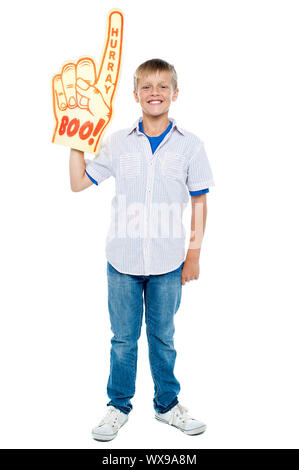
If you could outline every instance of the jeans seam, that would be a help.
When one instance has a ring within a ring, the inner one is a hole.
[[[139,333],[142,320],[143,308],[143,302],[142,304],[142,308],[139,317],[139,321],[137,335],[138,336],[136,340],[136,358],[134,366],[134,371],[135,381],[136,379],[137,368],[138,350],[138,340],[140,335]]]
[[[152,351],[150,339],[149,326],[148,308],[148,298],[146,294],[146,304],[145,315],[147,322],[147,335],[149,347],[150,359],[151,365],[152,363]],[[153,373],[153,378],[154,382],[157,387],[158,394],[160,392],[160,388],[158,382],[156,382],[154,375],[154,370]],[[152,368],[154,367],[152,366],[151,366]]]

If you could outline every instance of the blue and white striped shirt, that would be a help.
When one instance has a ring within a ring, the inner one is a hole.
[[[206,155],[203,143],[196,135],[178,127],[174,119],[169,117],[170,125],[161,136],[150,138],[144,134],[142,127],[142,117],[140,117],[131,128],[118,131],[105,138],[99,153],[93,160],[85,159],[87,176],[97,184],[114,175],[116,193],[112,201],[111,210],[111,222],[106,241],[106,257],[109,263],[120,272],[135,275],[152,275],[163,274],[178,269],[185,260],[185,231],[182,221],[183,212],[189,201],[189,194],[194,195],[208,192],[210,186],[214,185],[213,175]]]

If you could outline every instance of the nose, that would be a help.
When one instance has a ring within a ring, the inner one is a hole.
[[[154,86],[152,90],[152,95],[157,95],[160,93],[158,91]]]

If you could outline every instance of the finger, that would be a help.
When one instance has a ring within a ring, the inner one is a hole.
[[[120,68],[123,36],[123,15],[121,11],[115,9],[110,11],[106,28],[106,35],[105,46],[103,55],[96,84],[97,87],[101,92],[107,105],[111,107],[113,98],[118,80]]]
[[[74,63],[69,63],[65,65],[64,66],[62,70],[62,81],[65,95],[67,100],[67,104],[70,109],[75,108],[77,105],[76,91],[75,87],[76,79],[76,68]]]
[[[61,76],[62,75],[55,75],[53,78],[53,91],[55,99],[55,103],[58,108],[62,111],[64,111],[67,107],[67,102],[62,83]]]
[[[77,62],[76,71],[76,76],[77,80],[82,79],[89,84],[94,85],[96,78],[96,68],[93,59],[87,57],[81,59]],[[88,108],[88,99],[80,94],[78,97],[78,93],[79,91],[77,87],[77,100],[79,108]]]
[[[90,83],[80,78],[80,79],[77,80],[76,87],[77,92],[81,95],[87,100],[91,99],[95,95],[101,94],[100,90],[95,86],[90,84]]]
[[[78,79],[76,86],[77,92],[81,95],[87,100],[88,104],[88,110],[92,115],[97,116],[99,112],[103,118],[105,117],[108,121],[110,118],[110,108],[106,104],[103,98],[101,93],[96,86],[90,84],[82,79]],[[100,108],[97,105],[102,101]]]

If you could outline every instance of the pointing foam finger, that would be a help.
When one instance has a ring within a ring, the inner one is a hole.
[[[107,105],[111,106],[114,94],[118,80],[121,60],[123,33],[123,15],[121,11],[115,9],[110,12],[106,28],[106,38],[103,58],[100,67],[96,85],[101,92]]]

